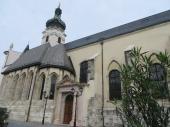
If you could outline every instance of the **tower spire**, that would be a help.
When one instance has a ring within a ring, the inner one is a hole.
[[[61,2],[59,0],[58,8],[60,8],[61,4]]]
[[[12,50],[14,46],[13,43],[11,43],[9,49]]]
[[[62,28],[64,31],[66,27],[66,26],[64,22],[65,21],[62,21],[61,17],[62,11],[60,7],[60,2],[58,6],[55,10],[55,13],[53,18],[48,20],[46,23],[46,27],[49,28],[47,27],[52,27],[56,26]]]
[[[53,46],[60,43],[64,43],[65,41],[65,36],[66,38],[65,32],[66,26],[65,22],[61,19],[62,9],[60,7],[61,5],[59,1],[58,7],[55,9],[55,13],[53,18],[49,19],[46,23],[46,29],[43,33],[42,45],[43,44],[48,43],[52,44],[50,45]]]

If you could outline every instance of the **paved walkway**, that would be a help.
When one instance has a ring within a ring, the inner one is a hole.
[[[9,121],[8,127],[71,127],[67,125],[58,125],[50,124],[46,124],[42,125],[41,123],[31,122],[26,123],[26,122],[13,121]]]

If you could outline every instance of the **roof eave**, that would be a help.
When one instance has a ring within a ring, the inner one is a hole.
[[[41,65],[39,68],[41,69],[46,68],[55,68],[62,69],[66,70],[70,72],[74,75],[75,75],[75,71],[72,69],[68,67],[60,65],[55,65],[47,64],[43,64],[45,65]]]
[[[37,62],[38,63],[34,63],[27,65],[26,65],[12,69],[7,70],[9,69],[8,68],[4,71],[0,73],[2,74],[6,74],[20,70],[31,67],[36,66],[38,66],[42,63]]]

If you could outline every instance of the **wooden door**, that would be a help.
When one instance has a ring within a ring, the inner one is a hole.
[[[69,124],[72,119],[73,103],[73,95],[68,95],[65,100],[65,104],[64,113],[64,119],[63,123],[65,124]]]

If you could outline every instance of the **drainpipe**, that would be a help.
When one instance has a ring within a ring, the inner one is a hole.
[[[102,119],[102,123],[103,127],[105,127],[104,122],[104,82],[103,69],[103,39],[100,44],[101,44],[101,56],[102,70],[102,113],[101,111]]]
[[[34,76],[31,86],[32,86],[32,89],[30,94],[30,98],[29,101],[30,99],[29,104],[28,111],[26,121],[27,123],[29,121],[29,117],[32,103],[33,93],[36,81],[36,79],[38,72],[39,69],[36,69],[36,73],[35,71]]]

